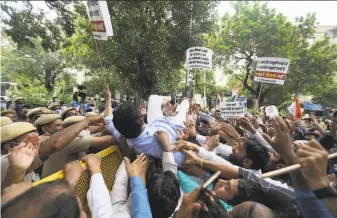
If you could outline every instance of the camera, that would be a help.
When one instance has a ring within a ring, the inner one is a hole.
[[[82,102],[85,102],[86,96],[86,94],[84,90],[87,88],[85,85],[77,85],[78,92],[79,92],[78,96],[80,97]]]

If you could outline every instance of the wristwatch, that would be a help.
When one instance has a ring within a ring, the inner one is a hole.
[[[314,190],[314,193],[318,199],[333,197],[336,197],[337,195],[337,190],[335,186],[331,183],[330,182],[328,187],[316,190]]]

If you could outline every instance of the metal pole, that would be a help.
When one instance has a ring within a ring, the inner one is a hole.
[[[205,78],[204,91],[204,108],[205,110],[207,105],[206,92],[207,79],[207,75],[206,71],[204,71],[205,75],[204,74]]]

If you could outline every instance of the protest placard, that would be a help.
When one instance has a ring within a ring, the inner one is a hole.
[[[306,110],[321,111],[323,110],[323,106],[320,104],[314,104],[307,101],[306,100],[304,107]]]
[[[239,118],[244,116],[245,110],[244,102],[242,101],[237,101],[233,102],[221,102],[220,105],[220,110],[221,116],[223,119],[232,118]]]
[[[273,105],[272,105],[265,107],[266,118],[267,117],[274,117],[279,115],[279,113],[277,107]]]
[[[257,59],[256,71],[254,80],[260,82],[270,83],[275,84],[284,85],[285,80],[288,69],[289,68],[290,60],[285,58],[262,57],[261,57]]]
[[[91,25],[93,35],[94,39],[103,40],[107,40],[108,36],[112,36],[114,34],[113,33],[110,16],[106,1],[101,1],[90,0],[92,1],[88,1],[86,5],[87,11]]]
[[[196,68],[211,69],[212,67],[212,50],[204,47],[192,47],[186,50],[186,67],[189,69]]]

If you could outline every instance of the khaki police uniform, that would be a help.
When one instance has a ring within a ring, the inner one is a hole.
[[[1,127],[1,144],[11,141],[24,134],[31,132],[36,131],[36,129],[32,124],[25,122],[18,122],[14,123],[10,123],[5,125]],[[37,151],[34,159],[33,162],[27,171],[27,173],[24,178],[24,181],[30,181],[34,182],[39,180],[39,177],[32,171],[42,166],[42,162],[40,159]],[[4,180],[9,166],[9,162],[8,158],[9,154],[5,154],[7,155],[1,155],[1,182],[2,184]]]
[[[10,123],[14,123],[13,122],[10,118],[6,117],[0,117],[0,119],[1,127]]]
[[[71,143],[67,145],[61,150],[49,156],[48,160],[45,161],[44,164],[41,177],[44,178],[58,171],[63,169],[65,164],[72,161],[76,160],[80,160],[84,154],[81,152],[87,152],[90,147],[90,143],[93,137],[94,136],[87,135],[85,136],[79,136],[74,139]],[[79,122],[86,118],[81,116],[72,116],[67,118],[67,119],[63,121],[63,126],[66,127],[75,123]],[[42,141],[46,140],[52,135],[48,133],[40,136]]]
[[[54,114],[54,112],[44,107],[36,107],[38,108],[34,108],[29,111],[26,116],[27,116],[27,117],[30,121],[34,116],[44,114]]]

